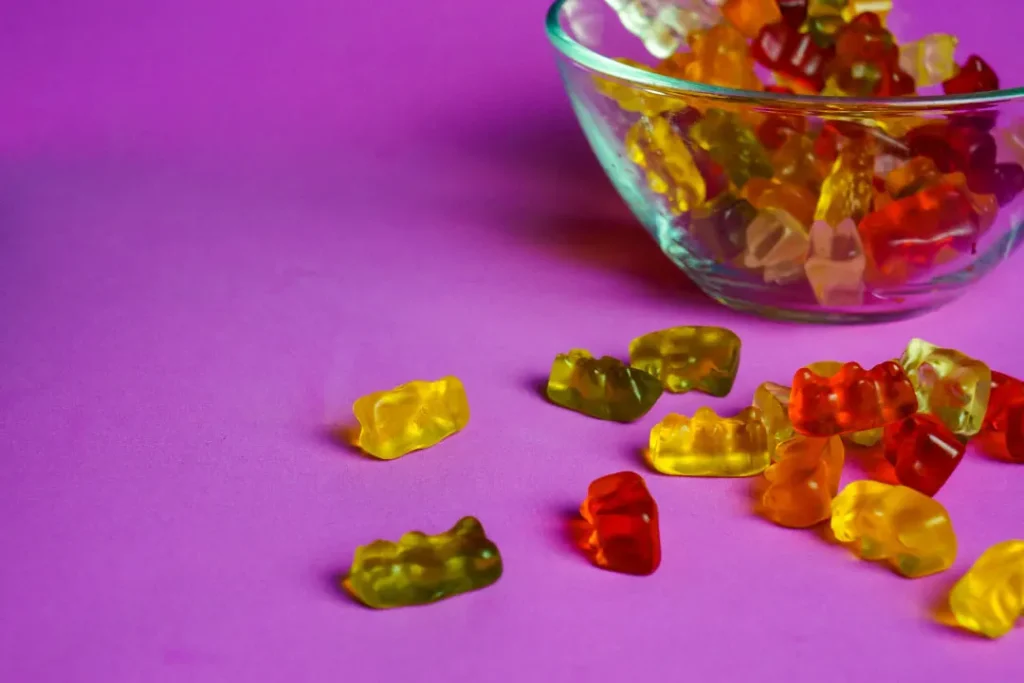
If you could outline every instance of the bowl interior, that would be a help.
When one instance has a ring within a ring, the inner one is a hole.
[[[961,62],[973,53],[981,56],[998,73],[1001,90],[1021,88],[1024,84],[1024,62],[1021,58],[1020,44],[1024,36],[1024,3],[1011,0],[976,0],[970,3],[959,0],[893,0],[893,10],[888,14],[887,26],[899,43],[913,41],[934,33],[950,34],[958,38],[957,61]],[[641,41],[624,27],[619,15],[610,5],[625,5],[627,0],[560,0],[552,7],[552,13],[563,33],[584,48],[604,57],[616,58],[623,57],[651,65],[658,61],[644,47]],[[656,7],[675,4],[681,5],[702,0],[632,0],[638,4]],[[918,91],[924,94],[942,94],[940,87]]]

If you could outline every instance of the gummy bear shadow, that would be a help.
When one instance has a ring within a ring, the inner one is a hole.
[[[323,435],[331,446],[335,447],[340,446],[356,454],[365,455],[358,445],[358,440],[360,429],[358,425],[329,425],[323,431]]]
[[[895,485],[899,483],[893,466],[885,459],[882,447],[878,445],[867,447],[850,444],[846,444],[847,464],[853,468],[859,470],[867,478],[889,484]]]
[[[667,300],[686,299],[688,303],[718,309],[718,305],[669,260],[623,202],[598,163],[569,110],[557,104],[561,116],[553,116],[548,106],[518,108],[510,117],[483,117],[479,124],[460,126],[445,138],[446,154],[455,151],[495,167],[507,180],[476,196],[460,193],[457,200],[460,211],[480,213],[479,225],[492,225],[523,246],[540,253],[605,272],[628,285],[636,285]],[[532,116],[523,112],[532,111],[544,112],[542,116]],[[536,101],[535,93],[524,96]]]
[[[942,582],[928,608],[928,614],[935,627],[947,633],[955,634],[966,639],[986,641],[989,640],[981,635],[962,628],[958,624],[949,604],[949,593],[958,580],[954,578]]]

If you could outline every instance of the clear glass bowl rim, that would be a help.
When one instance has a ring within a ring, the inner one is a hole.
[[[944,95],[872,98],[856,98],[815,95],[803,95],[727,88],[674,78],[642,70],[617,61],[592,50],[577,42],[562,30],[559,20],[560,12],[569,0],[555,0],[547,12],[546,21],[547,36],[556,49],[570,60],[593,71],[636,85],[677,92],[716,96],[747,101],[754,100],[785,105],[847,110],[861,108],[873,110],[917,110],[933,108],[951,109],[959,107],[972,108],[1024,98],[1024,86],[1015,88],[961,95]]]

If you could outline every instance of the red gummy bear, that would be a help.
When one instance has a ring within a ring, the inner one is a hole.
[[[994,91],[999,89],[999,80],[997,75],[991,67],[982,59],[976,55],[970,55],[958,73],[942,83],[943,89],[946,94],[967,94],[988,91]]]
[[[990,398],[983,424],[982,437],[988,451],[999,457],[1013,462],[1024,463],[1024,382],[997,371],[992,371],[992,378]]]
[[[901,367],[895,361],[886,361],[867,371],[855,362],[846,363],[833,377],[823,377],[804,367],[797,371],[793,380],[788,410],[790,419],[796,431],[806,435],[823,437],[881,427],[909,416],[917,411],[918,403],[914,388]]]
[[[578,540],[579,546],[596,565],[613,571],[643,575],[652,573],[659,567],[661,555],[657,505],[648,491],[642,477],[634,472],[620,472],[602,477],[592,482],[580,510],[585,522],[586,533]]]
[[[959,188],[947,183],[940,183],[909,196],[889,203],[883,208],[864,217],[858,227],[864,244],[864,250],[875,276],[888,281],[901,281],[920,271],[931,267],[944,252],[970,252],[976,243],[980,230],[980,220],[968,196]]]
[[[819,91],[823,88],[825,67],[831,60],[832,54],[830,50],[817,45],[809,34],[800,33],[800,31],[784,21],[764,26],[751,44],[751,55],[762,65],[774,71],[798,80]]]
[[[919,491],[932,497],[944,484],[962,460],[967,444],[962,441],[939,419],[929,414],[917,413],[899,422],[889,424],[884,428],[883,445],[885,458],[894,466],[899,483]]]

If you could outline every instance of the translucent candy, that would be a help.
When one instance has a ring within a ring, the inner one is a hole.
[[[803,267],[807,257],[809,239],[805,228],[799,221],[785,211],[777,209],[768,209],[761,212],[747,228],[747,247],[744,257],[743,265],[748,268],[762,268],[764,282],[784,283],[799,280],[804,274]]]
[[[631,161],[647,171],[648,184],[652,191],[667,197],[676,212],[684,212],[702,204],[706,198],[707,188],[704,178],[696,164],[683,137],[673,126],[667,116],[642,117],[628,129],[624,143],[627,154]]]
[[[776,445],[793,437],[795,433],[788,414],[788,406],[790,394],[790,388],[773,382],[762,382],[755,391],[753,398],[752,405],[760,410],[769,439],[769,450],[774,453]]]
[[[986,550],[952,589],[949,598],[949,606],[959,625],[965,629],[992,638],[997,638],[1007,634],[1024,614],[1024,540],[1008,540],[995,544]]]
[[[722,7],[722,11],[726,19],[744,35],[749,38],[755,38],[763,27],[769,24],[774,24],[781,21],[782,15],[775,0],[726,0]]]
[[[732,331],[722,327],[680,326],[650,333],[634,339],[629,346],[630,362],[632,366],[660,379],[663,385],[668,391],[677,393],[695,390],[715,396],[726,396],[731,389],[738,369],[741,344],[739,337]]]
[[[911,488],[891,485],[876,481],[858,480],[845,487],[832,502],[831,526],[834,536],[864,560],[884,561],[895,571],[909,578],[915,578],[939,572],[949,568],[955,560],[957,551],[957,540],[947,512],[939,502]]]
[[[413,451],[428,448],[464,428],[469,419],[469,406],[463,385],[459,379],[449,376],[436,381],[413,381],[390,390],[373,393],[358,399],[353,406],[353,412],[360,425],[359,447],[372,456],[386,460],[394,459]]]
[[[766,468],[770,459],[767,433],[759,410],[751,406],[733,417],[720,417],[712,409],[704,407],[697,410],[692,418],[672,413],[651,429],[647,458],[653,468],[660,473],[683,476],[738,477],[756,475]]]
[[[865,256],[856,225],[852,220],[846,219],[834,228],[824,221],[815,221],[809,234],[810,254],[804,266],[806,275],[818,302],[824,306],[858,306],[863,303],[864,287]]]
[[[574,349],[566,354],[559,354],[554,360],[547,386],[547,396],[552,403],[596,418],[621,422],[630,422],[640,418],[650,410],[662,393],[662,385],[658,379],[640,370],[627,366],[617,359],[610,357],[594,358],[587,350]]]
[[[829,518],[831,514],[831,503],[838,490],[844,459],[844,448],[840,437],[817,438],[798,435],[779,444],[773,457],[773,462],[764,472],[765,486],[757,506],[759,514],[782,526],[797,528],[810,527]]]
[[[959,40],[952,35],[935,33],[911,42],[900,45],[900,67],[913,77],[918,88],[936,85],[953,77],[959,68],[955,60],[955,50]]]
[[[986,364],[956,350],[938,347],[922,339],[916,338],[911,340],[899,361],[914,387],[921,411],[933,414],[956,434],[966,436],[977,434],[982,428],[991,390],[991,370]]]
[[[862,139],[851,141],[842,149],[829,174],[823,183],[815,215],[815,220],[823,220],[830,225],[836,226],[845,219],[849,218],[857,222],[873,209],[874,193],[874,146],[865,135]]]
[[[641,476],[633,472],[621,472],[601,477],[590,484],[587,496],[579,509],[586,524],[578,541],[579,548],[598,566],[612,571],[641,575],[652,574],[659,567],[661,556],[658,509]]]
[[[497,546],[487,538],[479,521],[472,517],[464,517],[449,531],[431,536],[415,531],[404,534],[397,543],[381,540],[357,548],[352,566],[343,582],[344,588],[354,597],[368,606],[379,609],[428,604],[445,598],[486,587],[496,582],[503,572],[502,560]]]

